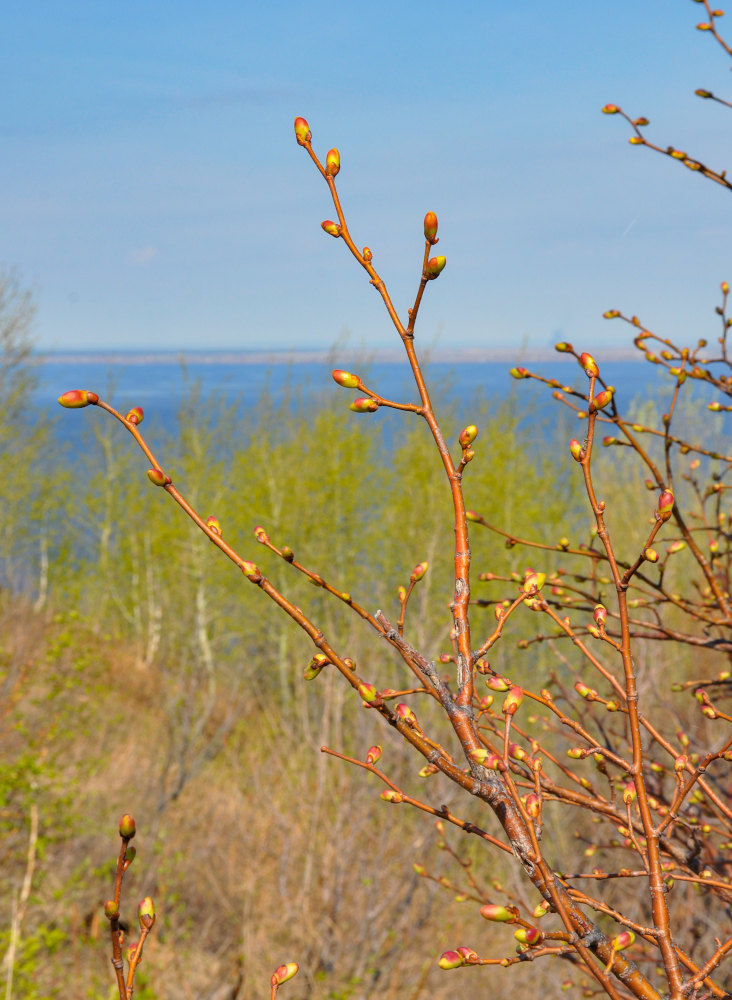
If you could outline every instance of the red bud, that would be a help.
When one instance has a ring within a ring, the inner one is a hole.
[[[674,504],[674,496],[671,490],[664,490],[661,494],[658,502],[657,513],[661,521],[667,521],[671,516]]]
[[[303,145],[311,139],[311,132],[307,121],[302,117],[296,117],[294,123],[294,127],[297,141],[299,145]]]
[[[338,149],[334,148],[327,153],[326,160],[326,172],[329,176],[334,177],[337,175],[340,170],[340,155]]]
[[[140,903],[138,907],[138,917],[141,929],[150,929],[153,925],[155,921],[155,911],[153,902],[150,897],[145,897]]]
[[[602,108],[602,112],[606,114],[615,114],[619,112],[619,108],[613,104],[607,104]]]
[[[486,904],[480,909],[481,916],[490,921],[511,923],[515,921],[517,914],[504,906],[497,904]]]
[[[172,481],[170,477],[160,469],[155,468],[148,470],[147,475],[150,481],[155,485],[162,487],[169,485]]]
[[[451,970],[460,967],[466,963],[461,955],[455,951],[445,951],[441,956],[438,962],[439,967],[444,970]]]
[[[599,373],[599,369],[595,360],[589,353],[582,353],[579,360],[581,366],[589,378],[590,377],[596,377]]]
[[[446,258],[442,256],[430,258],[425,267],[425,276],[427,280],[432,280],[437,278],[444,268],[446,263]]]
[[[577,439],[571,439],[569,446],[570,452],[575,461],[580,462],[584,459],[585,452],[583,447]]]
[[[360,384],[360,380],[358,376],[343,370],[332,370],[332,377],[337,384],[343,387],[350,388],[357,388]]]
[[[326,220],[321,223],[322,229],[327,233],[336,238],[341,235],[341,229],[340,225],[330,220]]]
[[[376,745],[371,747],[367,753],[366,758],[366,763],[371,764],[376,764],[380,758],[382,754],[382,749],[380,745]]]
[[[98,403],[99,398],[97,394],[93,392],[84,390],[71,390],[62,394],[58,399],[59,404],[66,408],[80,408]]]
[[[135,425],[139,425],[143,420],[144,416],[144,412],[142,408],[138,406],[139,407],[133,407],[125,416],[126,421]]]
[[[124,814],[119,821],[119,833],[120,837],[126,840],[130,840],[135,836],[136,830],[136,826],[134,818],[129,814]]]
[[[459,442],[462,448],[466,449],[471,445],[478,435],[478,428],[474,425],[469,425],[459,434]]]
[[[373,399],[361,397],[356,399],[350,404],[349,409],[355,412],[360,413],[374,412],[379,408],[379,404]]]
[[[299,965],[296,963],[286,963],[288,964],[281,965],[276,969],[271,978],[271,986],[278,986],[291,979],[296,975],[299,969]]]
[[[438,226],[438,222],[436,214],[430,211],[425,215],[424,222],[424,231],[425,239],[432,245],[437,242],[436,237]]]
[[[410,576],[410,582],[415,583],[423,579],[428,569],[429,564],[427,561],[423,561],[416,566]]]
[[[613,387],[608,387],[608,388],[595,395],[590,402],[589,407],[590,412],[594,412],[603,408],[609,404],[613,397],[614,393]]]
[[[509,372],[512,377],[516,379],[521,379],[530,377],[529,373],[526,368],[520,367],[511,368]]]

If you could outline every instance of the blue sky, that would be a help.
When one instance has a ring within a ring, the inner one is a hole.
[[[728,60],[709,35],[695,30],[704,8],[687,0],[471,2],[274,2],[163,0],[5,0],[0,55],[3,149],[0,165],[0,259],[38,291],[37,340],[42,349],[124,348],[327,348],[346,333],[354,347],[391,348],[395,338],[376,294],[341,244],[321,232],[320,221],[333,215],[325,185],[293,138],[293,116],[307,116],[319,154],[337,145],[342,159],[339,187],[354,238],[369,247],[402,315],[414,296],[421,266],[423,214],[436,210],[447,268],[428,289],[417,336],[444,349],[545,347],[559,338],[593,349],[627,344],[627,328],[601,320],[604,309],[619,307],[668,337],[714,337],[718,282],[731,278],[730,194],[651,152],[629,146],[626,124],[599,111],[610,100],[651,119],[648,138],[682,147],[715,167],[732,166],[729,111],[693,95],[698,86],[732,97]]]

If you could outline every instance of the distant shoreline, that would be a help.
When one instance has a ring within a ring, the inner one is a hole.
[[[337,363],[337,359],[348,357],[371,363],[408,364],[403,352],[379,350],[371,351],[336,350],[248,351],[165,351],[161,350],[139,351],[75,351],[37,352],[34,356],[41,362],[65,364],[100,364],[141,365],[173,363],[242,365],[269,364]],[[557,353],[551,348],[541,349],[502,351],[480,349],[455,351],[445,349],[427,350],[425,363],[465,364],[506,363],[510,365],[549,361],[560,363],[574,361],[574,357]],[[636,361],[640,363],[643,359],[637,350],[625,350],[608,352],[598,349],[597,356],[607,362]]]

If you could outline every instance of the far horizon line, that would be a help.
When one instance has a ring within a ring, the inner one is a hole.
[[[198,364],[268,364],[335,363],[339,357],[356,358],[363,363],[409,363],[404,353],[395,349],[385,350],[309,349],[296,349],[240,350],[223,348],[201,349],[128,348],[96,350],[83,349],[49,350],[34,351],[34,356],[42,361],[83,364],[106,363],[144,364],[194,361]],[[539,361],[565,362],[575,360],[573,355],[557,352],[553,347],[518,350],[502,350],[478,348],[455,351],[444,348],[425,349],[423,363],[458,364],[481,363],[509,363],[513,365]],[[638,351],[629,348],[606,351],[600,348],[595,351],[604,361],[644,361]]]

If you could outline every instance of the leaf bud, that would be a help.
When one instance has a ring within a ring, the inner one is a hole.
[[[532,819],[538,819],[541,813],[541,799],[533,792],[527,795],[525,803],[525,807],[527,812]]]
[[[171,484],[172,480],[168,475],[158,468],[154,468],[147,471],[147,475],[149,479],[154,485],[162,487]]]
[[[97,394],[93,392],[85,390],[70,390],[58,397],[58,403],[65,408],[79,408],[98,403],[99,398]]]
[[[632,945],[637,937],[633,931],[623,931],[614,937],[611,942],[614,951],[620,951]]]
[[[390,802],[394,804],[398,804],[404,802],[404,797],[402,793],[392,789],[388,789],[382,792],[380,797],[385,801]]]
[[[362,252],[363,259],[367,262],[371,262],[373,256],[372,252],[368,246],[364,246]]]
[[[315,678],[330,661],[326,655],[321,653],[317,653],[312,658],[305,669],[303,675],[305,680],[311,680]]]
[[[594,358],[588,353],[584,352],[580,356],[579,362],[588,377],[597,377],[599,374],[599,368]]]
[[[138,910],[138,917],[141,929],[150,929],[153,925],[155,921],[155,911],[153,902],[150,897],[146,897],[139,903]]]
[[[350,388],[358,388],[360,384],[360,379],[358,376],[346,371],[337,369],[332,371],[332,377],[337,384],[343,387]]]
[[[363,682],[362,681],[358,686],[358,693],[364,701],[370,704],[376,703],[380,696],[374,685]]]
[[[263,577],[259,567],[255,564],[249,561],[243,561],[241,565],[242,572],[245,574],[250,581],[257,583],[261,581]]]
[[[607,609],[601,604],[597,604],[594,609],[593,616],[595,623],[599,626],[604,626],[607,619]]]
[[[595,412],[602,409],[610,403],[614,394],[613,386],[608,388],[595,395],[589,404],[589,412]]]
[[[683,754],[675,758],[674,764],[674,769],[676,773],[680,773],[686,769],[688,763],[688,759],[687,755]]]
[[[657,512],[658,518],[663,522],[667,521],[671,517],[674,504],[674,496],[672,490],[664,490],[660,495],[658,503]]]
[[[544,936],[542,931],[535,927],[520,927],[513,933],[516,940],[523,944],[533,945],[538,943],[543,940]]]
[[[107,900],[104,904],[104,911],[105,917],[110,920],[119,919],[119,909],[117,903],[113,900]]]
[[[572,439],[570,442],[569,447],[571,455],[576,462],[581,462],[585,455],[585,451],[583,447],[577,439]]]
[[[132,423],[134,425],[138,425],[144,420],[144,410],[138,406],[133,408],[126,414],[125,419],[128,423]]]
[[[616,309],[611,309],[603,312],[603,318],[608,319],[612,319],[620,317],[620,311]]]
[[[695,90],[695,94],[701,98],[707,99],[712,98],[713,94],[710,91],[700,88]]]
[[[651,547],[645,549],[643,554],[645,559],[649,562],[653,563],[657,562],[659,557],[657,551]]]
[[[296,117],[294,123],[294,127],[297,141],[299,145],[303,145],[311,139],[311,132],[308,123],[304,117]]]
[[[426,280],[432,280],[437,278],[444,268],[446,264],[446,260],[445,256],[438,256],[436,257],[430,258],[425,266],[424,272]]]
[[[489,921],[513,923],[518,915],[514,908],[510,909],[504,906],[497,904],[485,904],[480,911],[481,916]]]
[[[492,690],[498,692],[507,692],[512,686],[508,679],[498,676],[491,676],[486,679],[486,685]]]
[[[374,412],[379,408],[379,404],[375,400],[365,397],[359,397],[350,404],[349,409],[355,412],[360,413]]]
[[[415,567],[410,576],[410,582],[415,583],[423,579],[428,569],[429,563],[426,561],[421,562]]]
[[[502,714],[513,716],[518,710],[523,700],[524,694],[523,689],[519,686],[512,686],[502,704]]]
[[[515,367],[511,368],[509,372],[512,377],[516,379],[522,379],[530,377],[530,375],[526,368],[522,367]]]
[[[619,113],[619,109],[616,105],[612,104],[607,104],[602,108],[602,112],[606,114],[614,114]]]
[[[326,174],[334,178],[340,171],[340,155],[337,148],[333,148],[327,153],[326,160]]]
[[[555,352],[564,353],[570,353],[573,351],[573,347],[571,343],[567,342],[559,342],[554,345]]]
[[[261,544],[267,544],[269,541],[269,537],[265,529],[261,526],[256,526],[254,530],[254,534],[257,541]]]
[[[337,238],[341,235],[341,229],[340,225],[330,220],[326,220],[321,223],[321,228],[330,235]]]
[[[271,978],[271,986],[279,986],[291,979],[296,975],[299,969],[299,964],[294,962],[281,965],[276,969]]]
[[[382,753],[382,749],[380,745],[371,746],[367,753],[366,758],[366,763],[375,765],[381,757]]]
[[[119,834],[122,839],[127,840],[134,838],[136,831],[136,826],[134,818],[129,814],[125,814],[120,818],[119,825]]]
[[[122,870],[126,871],[135,859],[137,852],[135,846],[129,846],[126,850],[125,854],[124,869]]]
[[[415,727],[418,725],[416,716],[412,709],[405,703],[398,703],[395,709],[395,715],[410,726]]]
[[[436,214],[431,211],[426,213],[424,220],[424,235],[426,240],[433,246],[437,241],[436,237],[438,226],[438,220]]]
[[[478,434],[478,428],[474,425],[469,425],[463,429],[459,436],[459,442],[464,451],[466,449],[474,442]]]
[[[462,956],[457,951],[445,951],[440,957],[438,961],[438,966],[445,971],[461,967],[465,962]]]

